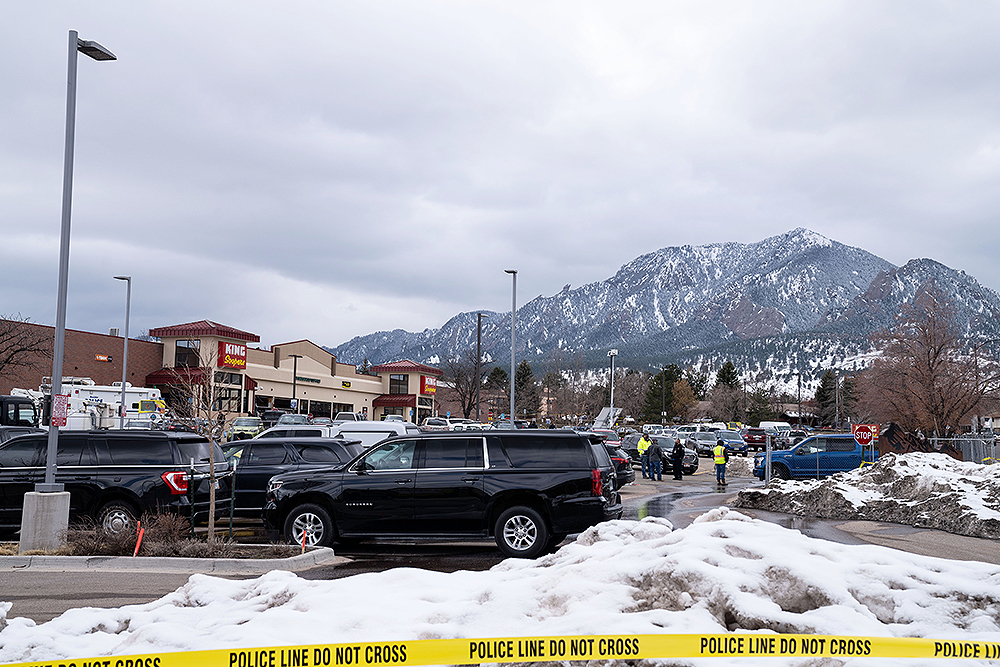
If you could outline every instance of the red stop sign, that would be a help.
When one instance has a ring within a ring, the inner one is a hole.
[[[873,433],[870,425],[853,425],[853,436],[857,443],[863,447],[871,444],[873,440]]]

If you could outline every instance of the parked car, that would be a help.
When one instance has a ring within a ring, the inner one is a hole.
[[[144,513],[174,512],[197,523],[207,521],[209,508],[210,441],[205,437],[184,432],[99,430],[91,431],[60,430],[58,441],[55,482],[64,484],[70,495],[70,517],[76,519],[90,516],[108,532],[135,531],[136,520]],[[17,436],[0,447],[0,488],[4,502],[0,504],[0,529],[20,529],[24,494],[45,478],[47,432]],[[228,515],[230,470],[221,448],[215,444],[214,452],[217,493],[216,513],[218,518]],[[194,462],[193,499],[188,495],[192,458]]]
[[[229,440],[236,440],[252,438],[259,434],[263,429],[263,419],[256,417],[248,416],[246,417],[238,417],[233,421],[231,430]]]
[[[737,454],[741,456],[747,456],[748,450],[748,446],[741,435],[737,431],[725,430],[720,430],[715,433],[717,441],[729,450],[730,454]]]
[[[700,456],[712,456],[714,448],[717,442],[716,433],[709,431],[692,432],[685,443],[685,447],[692,449]]]
[[[619,446],[605,442],[604,445],[612,462],[615,466],[616,471],[617,483],[616,489],[619,489],[626,485],[635,481],[635,473],[630,456]]]
[[[345,422],[333,427],[332,434],[347,439],[360,441],[363,447],[370,447],[392,436],[413,435],[422,432],[413,422],[380,421],[378,422],[366,421]]]
[[[333,422],[354,421],[361,421],[361,419],[356,413],[350,412],[338,412],[334,418]]]
[[[672,470],[672,463],[670,456],[676,441],[674,437],[667,435],[659,435],[655,436],[651,436],[651,440],[659,444],[664,453],[665,458],[663,471],[665,475]],[[691,475],[695,473],[699,466],[699,456],[697,452],[689,447],[685,446],[685,452],[682,462],[682,472],[687,475]]]
[[[622,441],[616,431],[609,429],[593,429],[591,432],[595,433],[602,437],[606,443],[619,446],[621,445]],[[637,433],[632,435],[638,435]]]
[[[492,535],[504,556],[534,558],[554,547],[568,534],[581,531],[600,522],[622,517],[621,499],[615,488],[615,469],[602,442],[594,436],[557,430],[422,433],[392,438],[368,450],[340,469],[286,473],[270,479],[264,515],[270,534],[282,533],[290,542],[327,546],[336,540],[372,537],[431,537],[441,539],[482,539]]]
[[[360,441],[337,438],[271,438],[241,441],[230,444],[223,448],[224,454],[234,472],[235,516],[261,519],[262,515],[268,482],[273,475],[300,470],[313,470],[341,465],[350,461],[364,450]]]
[[[326,426],[322,425],[304,424],[279,424],[263,431],[256,436],[256,439],[267,438],[300,437],[335,437],[339,431],[339,427],[335,425]]]
[[[310,424],[309,416],[305,414],[295,414],[287,413],[281,415],[275,425],[305,425]]]
[[[18,436],[33,433],[41,433],[46,432],[41,429],[29,426],[0,426],[0,444]]]
[[[622,449],[628,454],[634,463],[640,463],[640,456],[638,450],[638,443],[641,438],[641,434],[633,434],[622,439],[621,444]]]
[[[809,435],[805,430],[801,430],[793,429],[788,432],[788,445],[793,445],[797,444],[809,436]]]
[[[262,428],[267,429],[273,426],[277,423],[281,416],[285,414],[284,410],[270,409],[268,410],[264,410],[259,414],[262,421]]]
[[[767,432],[762,428],[753,427],[745,429],[743,437],[748,449],[752,449],[756,451],[762,451],[766,449],[767,437]]]
[[[404,416],[400,415],[393,414],[383,415],[382,421],[396,421],[401,422],[405,421]]]

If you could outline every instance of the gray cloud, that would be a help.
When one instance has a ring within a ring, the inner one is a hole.
[[[608,277],[630,259],[663,246],[733,241],[751,242],[801,225],[901,264],[913,257],[931,257],[1000,288],[1000,269],[994,268],[1000,148],[996,30],[1000,11],[993,5],[932,3],[700,3],[692,5],[576,3],[297,2],[24,3],[9,11],[13,29],[4,44],[6,102],[0,109],[0,268],[14,287],[0,307],[50,324],[54,319],[67,29],[101,42],[119,56],[117,63],[80,62],[69,327],[100,331],[120,324],[122,291],[111,275],[134,273],[133,331],[206,317],[255,331],[266,345],[304,336],[330,346],[376,329],[437,327],[458,310],[508,309],[510,282],[502,269],[519,268],[519,301]]]

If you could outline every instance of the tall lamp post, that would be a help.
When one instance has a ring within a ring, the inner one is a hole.
[[[122,379],[121,393],[120,424],[121,429],[125,429],[126,405],[127,368],[128,358],[128,348],[129,332],[130,312],[131,280],[131,276],[114,276],[115,279],[126,281],[127,285],[126,310],[125,318]]]
[[[511,361],[510,384],[510,423],[512,428],[515,427],[515,329],[516,307],[516,284],[517,270],[513,269],[508,269],[504,272],[512,276],[512,297],[511,320]]]
[[[477,313],[477,344],[475,374],[476,387],[475,394],[475,407],[476,421],[480,423],[480,397],[481,375],[481,339],[482,319],[489,316],[482,313]]]
[[[302,357],[302,355],[294,354],[288,354],[289,357],[293,358],[293,370],[292,403],[292,407],[295,414],[298,414],[298,407],[296,395],[297,381],[297,360]]]
[[[76,31],[71,29],[68,36],[68,64],[64,164],[56,323],[53,350],[53,363],[51,393],[53,408],[56,404],[56,396],[61,396],[68,278],[75,128],[77,53],[81,52],[98,61],[115,60],[116,56],[97,42],[80,40]],[[52,418],[48,432],[44,482],[35,485],[36,497],[26,493],[22,518],[21,551],[58,546],[68,525],[69,499],[63,485],[55,482],[59,421]]]
[[[608,356],[610,359],[610,403],[611,411],[610,418],[611,422],[609,426],[613,428],[615,420],[614,413],[614,360],[618,353],[618,349],[613,349],[608,352]]]

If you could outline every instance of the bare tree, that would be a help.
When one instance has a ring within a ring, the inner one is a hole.
[[[0,374],[7,376],[43,369],[45,360],[51,360],[53,340],[51,334],[45,329],[31,325],[29,318],[22,318],[19,314],[0,317]]]
[[[954,430],[988,398],[996,396],[1000,387],[1000,367],[986,350],[982,341],[964,338],[956,321],[954,308],[935,287],[919,291],[912,305],[905,306],[895,329],[874,334],[873,341],[885,355],[860,375],[859,382],[864,412],[876,415],[883,421],[894,421],[906,430],[920,429],[926,433],[942,435],[949,429]]]
[[[475,351],[470,349],[459,356],[452,359],[446,359],[442,364],[443,380],[452,385],[459,399],[460,408],[464,417],[469,418],[475,410],[476,389],[477,387]],[[490,367],[480,364],[480,376],[477,380],[480,386]]]
[[[687,379],[682,379],[674,383],[672,390],[672,403],[677,414],[684,420],[690,419],[694,410],[697,405],[698,400]]]
[[[229,386],[229,375],[241,376],[216,367],[217,355],[215,349],[199,350],[197,366],[185,366],[168,369],[173,377],[170,387],[170,402],[175,419],[209,440],[209,487],[208,542],[215,542],[216,485],[215,456],[216,446],[222,443],[230,418],[229,414],[240,411],[239,404],[233,405],[230,394],[235,391],[235,385]]]
[[[616,407],[622,408],[624,415],[640,419],[643,412],[645,397],[649,387],[650,374],[639,371],[630,370],[620,376],[616,371],[615,385],[616,391]]]

